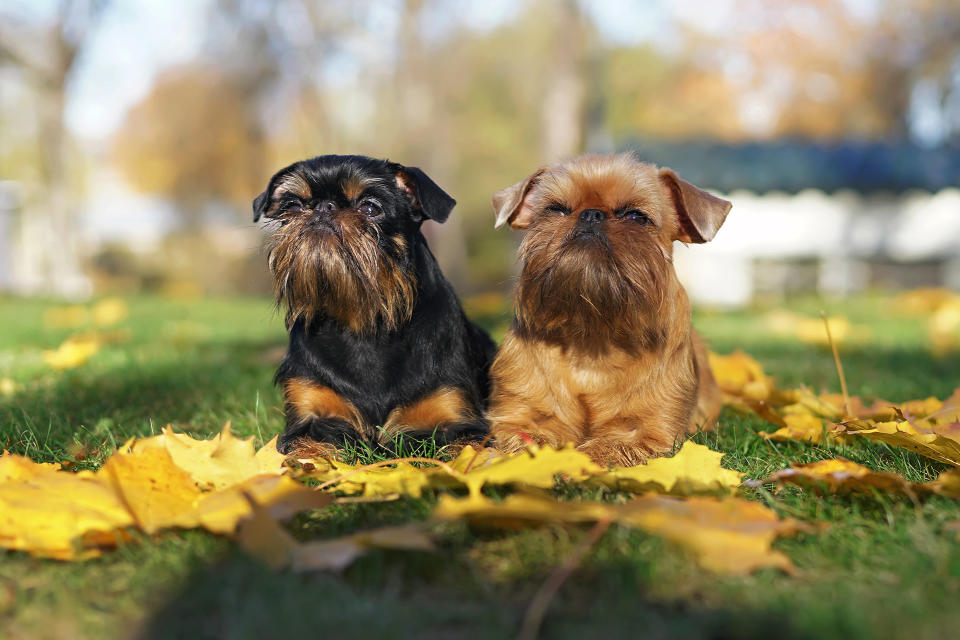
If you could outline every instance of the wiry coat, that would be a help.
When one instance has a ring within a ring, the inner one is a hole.
[[[670,450],[688,431],[712,426],[720,410],[720,393],[710,371],[704,347],[691,326],[691,305],[671,266],[673,240],[702,242],[714,236],[730,205],[679,179],[673,172],[644,164],[627,155],[611,156],[585,156],[561,165],[545,168],[493,197],[499,222],[528,230],[520,250],[522,270],[516,296],[516,319],[499,350],[491,371],[493,387],[488,415],[497,446],[507,450],[518,450],[531,440],[556,446],[572,442],[600,463],[630,464]]]
[[[278,172],[254,204],[255,220],[262,215],[278,222],[271,242],[269,263],[275,279],[278,304],[285,306],[291,344],[275,378],[284,388],[287,429],[278,442],[281,451],[306,451],[316,442],[340,447],[349,439],[390,446],[401,436],[417,439],[434,436],[441,444],[465,437],[480,437],[487,432],[483,415],[489,388],[488,370],[495,346],[486,334],[465,317],[455,292],[444,277],[419,228],[425,218],[444,221],[456,203],[419,169],[358,156],[324,156],[294,164]]]

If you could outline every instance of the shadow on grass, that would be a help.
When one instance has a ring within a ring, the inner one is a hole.
[[[464,560],[463,549],[436,554],[391,552],[378,552],[359,560],[342,574],[320,573],[304,575],[273,571],[235,552],[215,563],[192,571],[183,588],[156,611],[137,636],[145,640],[173,638],[249,639],[275,637],[369,638],[514,638],[532,595],[547,576],[539,571],[509,584],[495,584]],[[664,604],[647,596],[642,574],[632,562],[589,566],[574,574],[551,604],[540,637],[555,638],[801,638],[784,617],[771,612],[716,610],[694,600]]]
[[[121,351],[117,363],[64,371],[46,384],[27,385],[27,389],[0,403],[0,445],[16,453],[37,454],[58,452],[74,442],[98,446],[103,443],[114,446],[128,437],[150,435],[171,422],[179,429],[208,434],[217,432],[228,419],[236,432],[244,435],[255,434],[267,439],[283,426],[279,395],[272,382],[274,371],[282,356],[283,344],[273,340],[194,345],[188,348],[126,353]]]

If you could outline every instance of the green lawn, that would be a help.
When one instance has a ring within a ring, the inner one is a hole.
[[[498,638],[514,636],[530,598],[587,531],[581,528],[550,528],[517,532],[477,533],[457,524],[437,526],[440,553],[375,552],[340,574],[297,575],[272,571],[243,555],[229,541],[196,530],[147,537],[96,560],[75,564],[33,559],[24,554],[0,552],[0,638],[75,638],[180,637],[185,638],[354,637]],[[688,557],[653,536],[612,526],[553,601],[543,628],[543,637],[767,638],[816,637],[941,639],[960,629],[960,542],[942,525],[960,519],[959,503],[936,497],[916,505],[903,496],[817,496],[791,488],[778,493],[771,488],[744,491],[743,496],[765,502],[782,515],[830,525],[822,531],[775,543],[801,570],[793,577],[768,569],[747,578],[720,577],[698,569]],[[125,333],[80,368],[54,373],[44,363],[42,350],[55,348],[73,330],[44,328],[43,314],[52,305],[32,300],[0,300],[0,377],[14,380],[15,392],[0,398],[0,447],[44,461],[79,459],[79,467],[96,467],[124,438],[154,434],[167,423],[197,434],[214,434],[229,420],[235,433],[266,441],[283,427],[280,398],[271,381],[286,337],[269,300],[255,299],[188,301],[141,298],[130,301],[130,317],[118,326]],[[888,299],[871,297],[825,305],[869,331],[840,351],[852,393],[898,401],[934,395],[944,398],[960,383],[960,356],[931,356],[922,319],[898,315]],[[866,442],[818,447],[765,441],[754,433],[768,427],[760,419],[724,413],[718,433],[698,436],[698,440],[726,453],[725,465],[757,479],[793,463],[840,456],[917,481],[933,479],[944,466],[903,450]],[[781,385],[839,389],[830,351],[769,333],[761,309],[734,313],[698,312],[695,322],[717,352],[743,348],[759,359]],[[427,519],[435,498],[339,506],[296,518],[290,527],[299,538],[325,538],[368,527]],[[788,304],[791,309],[814,315],[822,303],[811,300]],[[490,314],[480,320],[502,331],[504,315]]]

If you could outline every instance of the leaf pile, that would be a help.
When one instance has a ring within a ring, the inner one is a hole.
[[[240,521],[251,515],[248,497],[278,518],[286,518],[303,509],[321,507],[333,501],[331,496],[313,491],[284,474],[283,457],[277,453],[273,440],[255,453],[251,440],[236,439],[227,427],[211,441],[200,441],[165,430],[164,435],[124,444],[97,472],[61,470],[58,465],[35,463],[24,457],[7,454],[0,456],[0,547],[27,551],[34,555],[68,560],[92,557],[130,538],[130,529],[137,528],[148,534],[167,528],[203,528],[219,534],[233,534]]]
[[[682,495],[706,492],[729,492],[740,484],[741,474],[721,467],[722,454],[688,441],[675,455],[632,468],[601,469],[571,445],[560,449],[537,448],[511,455],[466,446],[450,464],[430,459],[391,460],[361,467],[326,459],[302,460],[291,466],[272,441],[256,451],[251,440],[235,438],[227,425],[214,439],[200,440],[165,429],[161,435],[125,443],[98,471],[74,472],[11,454],[0,455],[0,546],[41,556],[68,560],[89,558],[132,538],[137,530],[147,535],[171,528],[199,528],[236,538],[242,547],[274,566],[302,571],[343,567],[370,548],[432,550],[426,525],[410,525],[357,533],[335,540],[299,543],[277,523],[300,511],[322,508],[336,501],[335,494],[355,495],[386,500],[400,494],[419,498],[425,490],[466,490],[465,499],[443,494],[435,511],[435,520],[464,519],[473,524],[521,520],[533,524],[607,520],[654,533],[691,550],[704,567],[727,572],[747,572],[764,565],[790,569],[789,559],[768,549],[774,538],[800,529],[796,523],[782,520],[763,506],[732,498],[660,498],[651,492],[625,504],[562,502],[542,492],[553,487],[558,476],[569,482],[633,493],[652,491]],[[513,487],[522,491],[497,504],[482,494],[486,486]],[[296,480],[308,478],[321,483],[313,489]]]
[[[816,394],[807,388],[791,389],[778,389],[773,378],[767,376],[758,362],[743,352],[738,351],[726,356],[710,353],[711,368],[723,392],[725,405],[739,412],[755,414],[779,428],[771,433],[762,431],[758,434],[770,440],[791,440],[819,444],[826,440],[846,439],[850,436],[863,436],[907,448],[939,461],[960,466],[960,388],[943,403],[934,396],[898,404],[877,399],[869,405],[856,395],[846,399],[840,394]]]

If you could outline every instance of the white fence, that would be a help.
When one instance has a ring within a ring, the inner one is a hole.
[[[727,306],[749,303],[757,292],[758,283],[776,287],[778,264],[809,263],[814,270],[814,289],[829,295],[842,295],[864,289],[871,284],[872,264],[882,260],[894,269],[909,269],[911,265],[930,264],[936,281],[923,283],[960,289],[960,189],[945,189],[935,194],[911,192],[901,195],[863,195],[843,191],[831,194],[809,189],[794,195],[779,193],[758,194],[738,191],[726,196],[734,204],[725,224],[711,244],[676,246],[675,267],[694,303]]]

